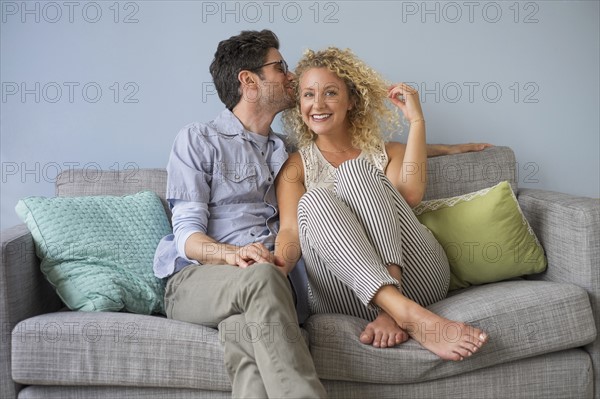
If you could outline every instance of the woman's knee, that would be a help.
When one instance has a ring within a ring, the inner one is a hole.
[[[309,215],[313,216],[319,214],[323,207],[336,201],[335,194],[330,190],[322,187],[313,189],[305,193],[300,199],[298,206],[298,216],[301,218],[305,217]]]
[[[355,180],[357,177],[363,179],[371,179],[377,175],[379,171],[372,163],[367,160],[360,158],[344,161],[338,168],[336,174],[337,180],[351,178]]]

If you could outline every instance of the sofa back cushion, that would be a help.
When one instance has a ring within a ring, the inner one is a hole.
[[[165,199],[167,176],[166,169],[144,169],[136,168],[134,169],[125,169],[116,171],[110,170],[86,169],[70,169],[63,172],[57,177],[56,184],[56,196],[63,197],[110,195],[121,196],[134,194],[141,191],[153,191],[159,196],[170,221],[171,213]]]
[[[456,196],[476,191],[493,186],[503,181],[509,181],[514,192],[517,192],[517,175],[518,169],[513,151],[509,147],[495,146],[483,151],[429,158],[428,163],[427,177],[428,181],[425,199],[436,199]],[[115,171],[111,170],[101,171],[96,169],[70,170],[65,171],[58,176],[56,184],[56,195],[69,197],[74,196],[101,195],[127,195],[146,190],[154,191],[161,199],[170,219],[171,214],[165,199],[167,174],[165,169],[144,169],[137,168]]]
[[[495,146],[483,151],[436,157],[428,159],[427,178],[427,188],[424,200],[438,199],[452,197],[469,193],[493,186],[503,181],[509,181],[513,192],[517,193],[518,168],[513,151],[509,147]]]

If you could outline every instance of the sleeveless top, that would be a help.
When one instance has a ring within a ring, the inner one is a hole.
[[[304,184],[307,191],[319,187],[333,189],[336,177],[336,168],[328,162],[313,141],[309,146],[298,149],[303,163],[304,171]],[[366,159],[384,173],[388,163],[388,157],[386,152],[384,142],[378,144],[375,152],[368,152],[362,151],[356,159]]]

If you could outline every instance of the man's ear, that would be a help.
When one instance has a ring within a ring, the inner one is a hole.
[[[247,70],[241,70],[238,74],[238,79],[240,82],[242,86],[248,86],[255,85],[256,83],[255,75],[251,72]]]

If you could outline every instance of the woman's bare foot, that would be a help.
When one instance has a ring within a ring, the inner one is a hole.
[[[481,348],[488,339],[487,335],[481,330],[461,322],[457,322],[446,319],[435,314],[402,295],[395,287],[389,285],[381,288],[374,297],[374,301],[394,319],[399,326],[424,347],[444,360],[451,360],[458,361],[470,356]]]
[[[409,335],[424,347],[445,360],[460,361],[472,355],[476,352],[484,345],[488,338],[484,332],[479,329],[461,322],[452,321],[439,316],[420,306],[415,304],[415,308],[411,310],[414,314],[409,318],[416,321],[402,323],[401,326],[406,330]]]
[[[408,334],[398,326],[396,322],[386,313],[382,311],[373,322],[369,323],[359,337],[361,343],[369,345],[378,348],[383,348],[392,347],[407,341],[409,338]]]

